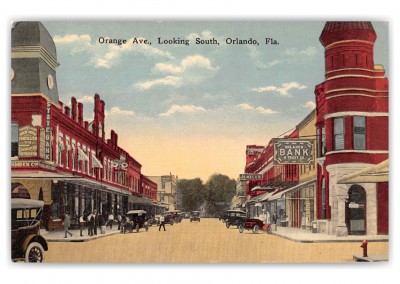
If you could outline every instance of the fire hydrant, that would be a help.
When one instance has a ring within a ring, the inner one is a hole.
[[[368,245],[368,241],[366,240],[364,240],[361,245],[360,247],[363,248],[363,257],[368,257],[367,250]]]

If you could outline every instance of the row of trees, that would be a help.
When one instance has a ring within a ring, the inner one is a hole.
[[[178,185],[182,199],[182,206],[181,210],[188,212],[203,209],[208,216],[216,216],[222,211],[230,208],[231,202],[236,190],[236,183],[234,179],[230,179],[228,176],[220,174],[214,174],[209,177],[208,181],[204,184],[200,178],[179,180]]]

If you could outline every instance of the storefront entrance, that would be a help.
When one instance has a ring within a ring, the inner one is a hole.
[[[366,234],[366,194],[365,190],[362,186],[356,185],[352,185],[348,192],[349,199],[346,203],[346,224],[350,235],[362,235]]]

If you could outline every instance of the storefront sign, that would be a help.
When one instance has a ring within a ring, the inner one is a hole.
[[[261,174],[240,174],[240,180],[261,180],[263,179],[263,175]]]
[[[298,139],[274,139],[274,164],[310,164],[314,159],[314,140]]]
[[[18,152],[19,157],[24,157],[22,158],[31,157],[36,157],[37,155],[37,149],[38,141],[37,128],[29,126],[25,126],[20,128],[19,133]]]
[[[49,170],[54,170],[55,168],[55,166],[41,161],[29,161],[13,160],[15,161],[11,161],[11,167],[14,168],[41,168]]]
[[[50,100],[47,104],[46,114],[46,118],[45,137],[45,155],[44,159],[48,161],[52,160],[51,159],[51,112],[50,114],[51,108],[51,104]]]

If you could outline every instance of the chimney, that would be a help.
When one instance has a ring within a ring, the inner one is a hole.
[[[84,121],[84,126],[87,131],[88,129],[88,123],[89,125],[88,121]]]
[[[64,108],[65,112],[64,110],[66,116],[70,117],[70,108],[67,106],[65,106]]]
[[[71,105],[72,115],[72,119],[75,121],[77,121],[77,101],[75,97],[72,97],[71,100]]]
[[[83,125],[83,104],[79,102],[78,105],[78,122],[82,127]]]

